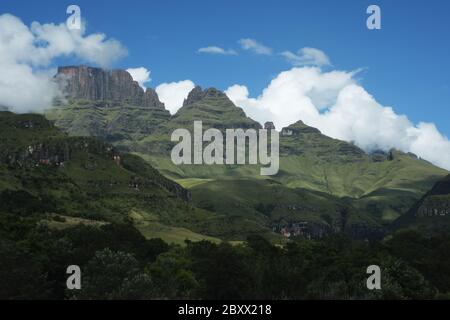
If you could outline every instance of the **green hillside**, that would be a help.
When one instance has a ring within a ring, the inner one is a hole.
[[[170,115],[167,110],[130,105],[111,101],[94,101],[69,99],[68,103],[56,105],[45,116],[59,127],[65,128],[67,132],[70,136],[94,136],[117,145],[125,147],[129,141],[138,140],[154,132],[157,127],[169,119]]]
[[[196,87],[175,115],[165,118],[153,119],[146,124],[134,122],[133,130],[140,133],[123,135],[124,130],[112,128],[109,132],[110,136],[120,134],[124,139],[110,141],[120,149],[131,152],[141,157],[167,177],[178,182],[191,191],[193,203],[199,207],[216,213],[222,217],[218,220],[209,220],[207,229],[215,229],[211,234],[224,238],[240,239],[244,235],[256,233],[273,234],[284,228],[298,232],[298,226],[308,225],[306,234],[310,236],[337,230],[342,224],[341,209],[351,215],[345,228],[349,233],[362,235],[377,234],[381,228],[402,215],[432,187],[434,183],[446,175],[446,171],[418,158],[414,155],[394,150],[388,152],[378,151],[368,154],[353,144],[327,137],[318,130],[299,121],[280,131],[280,169],[277,175],[268,177],[260,176],[258,165],[174,165],[170,158],[170,152],[175,143],[170,141],[172,131],[179,128],[192,129],[195,120],[203,121],[203,130],[210,128],[224,129],[229,128],[260,129],[261,125],[246,116],[242,109],[235,106],[226,95],[215,89],[202,90]],[[91,110],[78,110],[74,114],[70,105],[49,111],[47,117],[70,134],[79,134],[74,128],[75,119],[84,119]],[[99,122],[108,124],[114,112],[106,107],[101,107],[96,112],[101,115]],[[282,209],[287,207],[303,208],[292,212]],[[141,116],[142,111],[136,110],[136,117]],[[97,135],[92,130],[88,135]]]
[[[430,191],[425,194],[409,211],[394,222],[391,228],[395,230],[406,228],[416,230],[426,234],[442,231],[448,232],[450,229],[450,174],[443,179],[437,182]]]
[[[0,112],[0,131],[2,135],[0,142],[0,211],[25,216],[40,214],[44,221],[55,214],[92,220],[122,223],[134,223],[148,237],[161,237],[161,232],[153,234],[148,230],[141,228],[143,223],[158,223],[161,230],[166,230],[166,238],[186,236],[190,240],[211,239],[200,234],[208,231],[195,222],[199,220],[206,221],[216,216],[212,213],[197,209],[191,205],[189,192],[176,183],[164,177],[153,168],[137,156],[120,152],[113,146],[91,137],[69,137],[40,115],[29,114],[19,115],[8,112]],[[142,213],[142,218],[138,221],[134,219],[132,213],[137,211]]]

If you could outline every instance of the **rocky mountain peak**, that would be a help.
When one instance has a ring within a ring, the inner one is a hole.
[[[217,89],[212,87],[204,90],[199,86],[197,86],[193,89],[192,89],[188,96],[184,101],[183,106],[186,106],[197,102],[205,98],[209,98],[226,97],[224,93]]]
[[[316,129],[316,128],[306,125],[303,121],[299,120],[298,121],[293,124],[292,124],[287,127],[282,128],[282,132],[281,130],[282,135],[287,136],[303,134],[321,134],[320,130]]]
[[[204,96],[202,88],[199,86],[197,86],[193,89],[192,89],[188,95],[188,97],[184,100],[183,105],[184,106],[194,103],[201,100],[203,97]]]
[[[67,98],[92,100],[93,101],[111,101],[129,104],[151,108],[164,109],[164,104],[160,102],[159,98],[154,90],[149,88],[145,92],[127,71],[118,69],[114,70],[107,70],[99,68],[84,66],[67,66],[59,67],[55,77],[60,84]]]
[[[221,91],[215,88],[212,87],[207,89],[204,92],[204,97],[226,97],[226,95]]]

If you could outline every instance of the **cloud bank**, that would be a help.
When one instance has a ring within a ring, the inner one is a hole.
[[[172,114],[176,113],[183,103],[184,99],[186,99],[189,93],[196,85],[190,80],[185,80],[183,81],[168,83],[163,83],[156,87],[156,91],[159,97],[160,101],[164,103],[166,108]]]
[[[139,67],[137,68],[131,68],[125,70],[132,76],[132,77],[134,81],[138,82],[141,87],[145,90],[146,89],[145,84],[146,83],[151,81],[150,75],[151,73],[152,72],[144,67]]]
[[[86,35],[84,26],[79,30],[69,30],[65,23],[57,24],[41,24],[34,21],[29,28],[20,19],[10,14],[2,14],[0,20],[0,106],[5,106],[15,112],[39,112],[50,106],[53,99],[59,92],[57,87],[52,80],[55,71],[49,67],[55,58],[67,56],[72,56],[86,62],[105,67],[127,54],[126,49],[118,42],[112,39],[107,39],[104,34],[97,33]]]
[[[414,125],[405,115],[396,114],[392,107],[380,105],[354,78],[356,72],[336,71],[324,72],[318,67],[295,67],[276,76],[264,90],[261,95],[255,98],[250,97],[247,87],[242,85],[234,85],[225,90],[228,97],[237,105],[243,108],[249,116],[262,123],[273,120],[278,130],[293,123],[297,120],[302,120],[307,124],[317,128],[327,135],[341,140],[352,141],[357,145],[367,151],[378,149],[388,150],[394,148],[407,152],[413,152],[420,157],[446,169],[450,170],[450,140],[440,133],[434,124],[422,122]]]

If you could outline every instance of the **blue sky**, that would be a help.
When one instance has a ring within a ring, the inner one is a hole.
[[[277,74],[293,67],[276,53],[288,50],[294,52],[303,47],[313,47],[324,51],[331,60],[334,69],[347,71],[364,68],[358,76],[365,89],[383,105],[393,106],[397,113],[406,115],[415,123],[422,121],[434,122],[443,134],[450,136],[448,121],[450,117],[450,44],[448,40],[450,32],[450,2],[445,0],[423,1],[349,1],[263,1],[212,0],[180,1],[41,1],[1,0],[0,13],[11,13],[20,18],[28,25],[33,21],[60,23],[67,18],[65,11],[69,4],[76,4],[81,7],[83,19],[87,21],[87,32],[101,32],[120,41],[128,50],[128,56],[118,61],[113,67],[127,68],[143,66],[151,70],[152,81],[149,85],[154,87],[161,83],[189,79],[205,87],[214,86],[224,90],[234,84],[246,84],[252,96],[257,96]],[[274,50],[272,56],[258,55],[240,49],[238,39],[253,38]],[[382,30],[371,31],[366,28],[366,9],[369,4],[378,4],[382,11]],[[238,51],[238,55],[210,55],[197,53],[198,48],[212,45]],[[61,60],[57,63],[78,63],[73,60]]]

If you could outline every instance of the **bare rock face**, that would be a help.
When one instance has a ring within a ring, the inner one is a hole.
[[[145,107],[161,109],[165,109],[164,103],[161,102],[155,90],[151,88],[147,88],[144,95],[144,99],[143,104]]]
[[[200,86],[196,86],[188,95],[188,97],[184,100],[183,105],[184,106],[189,105],[196,102],[200,101],[204,96],[204,93],[201,87]]]
[[[145,92],[126,70],[107,70],[84,66],[67,66],[65,67],[59,67],[56,78],[63,88],[65,94],[67,98],[83,99],[95,101],[110,101],[124,103],[151,108],[164,109],[164,104],[161,103],[154,89],[148,88]]]
[[[209,88],[205,90],[204,89],[203,95],[204,93],[204,97],[214,98],[215,97],[226,97],[225,93],[215,88]]]
[[[183,106],[189,105],[197,102],[207,97],[211,98],[215,98],[226,97],[224,93],[219,90],[215,88],[209,88],[205,90],[201,90],[203,89],[199,86],[196,86],[189,94],[187,98],[184,101]]]

